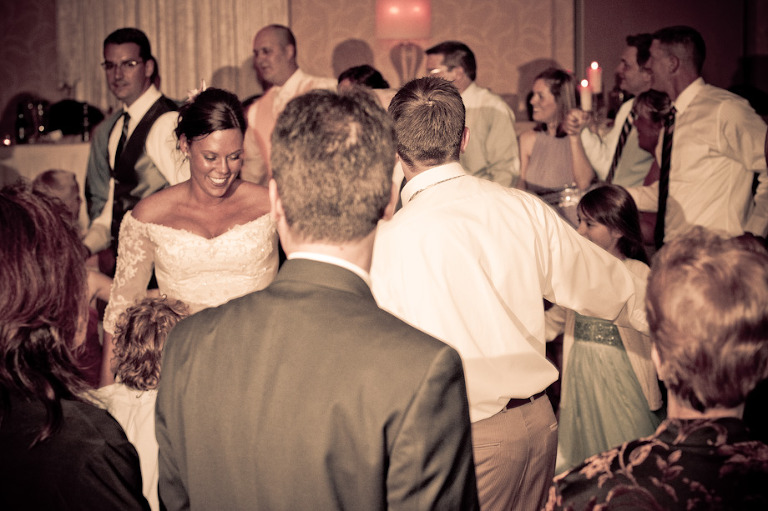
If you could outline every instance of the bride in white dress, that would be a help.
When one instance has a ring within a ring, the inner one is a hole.
[[[160,191],[142,200],[125,216],[120,229],[116,273],[104,319],[105,336],[101,380],[101,386],[114,382],[112,336],[117,319],[126,308],[145,295],[154,268],[160,294],[183,301],[193,313],[207,307],[216,306],[267,286],[276,276],[278,265],[277,235],[274,222],[269,213],[270,208],[267,189],[238,178],[242,164],[243,140],[246,125],[238,97],[220,89],[209,88],[181,107],[176,132],[180,148],[190,163],[190,179]]]

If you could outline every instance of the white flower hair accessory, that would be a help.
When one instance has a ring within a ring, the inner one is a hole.
[[[206,90],[208,88],[204,79],[201,80],[201,85],[199,89],[196,89],[188,90],[187,95],[187,102],[190,103],[195,100],[195,99],[201,92]]]

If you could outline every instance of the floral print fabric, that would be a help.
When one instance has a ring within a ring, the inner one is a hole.
[[[768,445],[753,440],[741,421],[735,418],[686,420],[670,419],[663,422],[652,436],[627,442],[615,448],[591,457],[579,466],[556,477],[550,491],[545,510],[593,511],[619,509],[672,510],[768,510]]]

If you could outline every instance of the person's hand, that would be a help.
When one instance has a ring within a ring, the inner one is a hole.
[[[589,112],[586,112],[579,109],[573,109],[567,114],[564,127],[568,136],[576,136],[580,134],[589,121],[590,116]]]

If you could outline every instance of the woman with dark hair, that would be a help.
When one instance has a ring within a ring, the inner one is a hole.
[[[392,99],[397,91],[391,88],[388,82],[384,78],[378,70],[371,66],[366,64],[349,68],[341,73],[338,78],[338,84],[337,88],[339,92],[343,92],[357,88],[362,88],[371,92],[377,99],[383,108],[387,109]]]
[[[631,328],[618,327],[610,321],[584,316],[555,306],[547,311],[547,338],[551,339],[565,331],[559,426],[557,472],[570,468],[590,456],[627,440],[652,434],[660,422],[660,417],[652,412],[663,407],[657,376],[650,356],[651,346],[649,337]],[[629,270],[644,282],[649,272],[635,203],[626,190],[616,185],[606,185],[594,189],[584,195],[578,205],[579,233],[623,261]]]
[[[533,92],[530,102],[533,109],[533,120],[538,123],[534,130],[520,134],[521,172],[517,186],[541,196],[548,202],[557,207],[562,216],[576,227],[577,221],[575,211],[580,191],[586,190],[595,178],[595,174],[585,154],[578,132],[566,133],[566,120],[569,115],[583,115],[577,108],[575,87],[573,77],[565,71],[555,68],[549,68],[537,75],[533,85]]]
[[[72,352],[84,339],[87,316],[87,282],[83,261],[84,253],[77,226],[72,222],[59,201],[17,185],[0,191],[0,308],[0,509],[149,509],[141,493],[141,480],[136,452],[117,423],[105,412],[85,402],[80,395],[88,389]]]
[[[243,160],[243,138],[246,127],[240,102],[236,96],[221,89],[210,88],[201,92],[181,108],[176,132],[180,149],[190,163],[190,179],[160,191],[142,200],[126,216],[121,224],[117,268],[104,320],[105,344],[101,384],[106,385],[114,381],[112,336],[117,318],[135,301],[144,297],[154,267],[160,293],[185,303],[193,313],[205,308],[215,306],[265,287],[274,279],[278,265],[277,235],[274,222],[269,214],[270,208],[267,189],[238,178]]]

